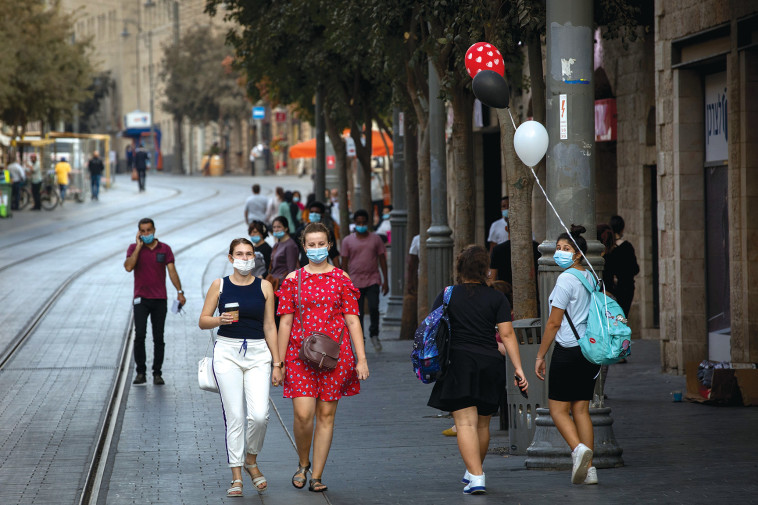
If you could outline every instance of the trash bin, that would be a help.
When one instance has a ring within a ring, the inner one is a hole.
[[[530,318],[513,321],[514,330],[519,346],[519,351],[523,370],[529,383],[528,398],[523,397],[518,387],[514,385],[514,370],[510,360],[506,359],[507,386],[506,390],[508,414],[508,428],[510,443],[510,454],[526,455],[527,449],[531,443],[535,430],[536,410],[547,405],[547,383],[537,378],[534,372],[534,364],[541,342],[542,329],[540,318]]]
[[[12,193],[12,185],[8,183],[4,182],[0,182],[0,218],[8,218],[12,217],[11,205]]]

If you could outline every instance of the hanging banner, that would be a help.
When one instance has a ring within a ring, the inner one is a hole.
[[[617,140],[617,111],[615,98],[595,100],[595,142],[612,141]]]
[[[705,76],[705,112],[704,116],[705,130],[705,162],[727,161],[728,157],[728,129],[727,98],[726,71]]]

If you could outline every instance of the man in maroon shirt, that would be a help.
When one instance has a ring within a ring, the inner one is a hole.
[[[368,230],[369,214],[365,209],[359,209],[354,213],[355,231],[343,239],[341,252],[342,268],[347,271],[355,287],[360,290],[359,307],[361,325],[365,315],[364,302],[368,301],[370,318],[369,335],[376,352],[383,348],[379,338],[379,299],[380,285],[383,296],[388,294],[389,290],[387,271],[386,249],[382,240],[377,234]]]
[[[172,282],[177,291],[177,296],[180,306],[186,303],[179,277],[174,264],[174,256],[171,248],[154,237],[155,227],[152,219],[145,218],[139,221],[136,242],[129,246],[124,266],[127,272],[134,271],[134,316],[135,330],[134,353],[137,374],[133,382],[138,385],[146,383],[146,355],[145,344],[148,315],[151,319],[154,347],[153,370],[154,385],[165,385],[161,369],[164,357],[164,327],[167,310],[166,269]]]

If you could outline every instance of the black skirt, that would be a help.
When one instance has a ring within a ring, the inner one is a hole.
[[[501,396],[504,392],[506,377],[504,357],[453,349],[450,352],[450,363],[444,377],[435,383],[427,406],[450,412],[470,407],[476,407],[480,416],[492,415],[497,412]]]
[[[600,365],[593,364],[584,357],[579,346],[571,347],[563,347],[555,342],[549,372],[548,399],[565,402],[592,400],[596,379],[600,369]]]

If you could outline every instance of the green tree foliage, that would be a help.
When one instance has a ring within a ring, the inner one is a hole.
[[[107,130],[109,125],[103,122],[101,114],[101,107],[104,99],[110,96],[115,91],[116,83],[111,76],[111,71],[104,71],[95,75],[91,83],[87,88],[89,95],[84,101],[78,104],[79,124],[79,131],[82,133],[101,133]],[[66,129],[72,129],[68,124]]]
[[[181,39],[178,45],[174,44],[167,47],[161,65],[160,77],[165,83],[166,100],[160,106],[175,118],[188,120],[195,124],[220,123],[245,116],[248,112],[248,105],[239,75],[232,67],[233,48],[225,43],[225,37],[219,34],[215,34],[206,26],[198,26],[190,29]]]
[[[74,40],[72,29],[74,17],[62,13],[58,2],[0,0],[0,31],[3,41],[3,48],[0,58],[0,119],[14,128],[14,134],[23,134],[23,129],[28,122],[34,120],[53,121],[71,119],[75,105],[84,101],[91,94],[87,89],[92,83],[93,70],[88,58],[89,40]]]

